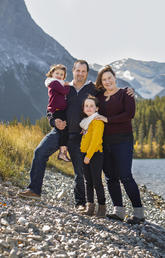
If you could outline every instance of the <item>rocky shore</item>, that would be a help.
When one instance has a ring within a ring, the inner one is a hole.
[[[21,189],[10,182],[0,181],[0,258],[5,257],[17,258],[18,257],[76,257],[96,258],[98,257],[107,258],[111,257],[115,258],[120,257],[144,257],[165,257],[165,202],[162,198],[147,190],[145,186],[140,186],[141,195],[145,209],[145,215],[147,219],[144,224],[131,226],[125,222],[111,221],[106,218],[98,219],[94,217],[83,216],[74,210],[73,195],[73,178],[57,173],[51,171],[47,171],[44,182],[43,193],[41,201],[27,200],[19,198],[16,193]],[[127,214],[130,215],[132,211],[130,204],[124,193],[124,202],[127,209]],[[112,204],[106,191],[107,203],[107,213],[112,211]]]

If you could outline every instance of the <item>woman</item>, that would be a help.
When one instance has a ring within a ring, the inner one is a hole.
[[[124,220],[125,214],[125,208],[123,207],[122,194],[121,190],[120,181],[123,183],[126,192],[132,204],[133,208],[133,216],[126,222],[133,224],[140,223],[144,221],[144,209],[141,202],[139,190],[137,185],[135,181],[132,176],[131,167],[132,167],[133,147],[133,136],[132,129],[131,120],[134,116],[135,112],[135,100],[126,93],[126,89],[121,89],[117,87],[115,74],[110,66],[106,66],[98,72],[96,83],[96,88],[101,90],[97,97],[98,97],[100,104],[99,110],[101,115],[96,118],[105,122],[105,127],[103,140],[104,152],[104,158],[103,171],[104,171],[108,188],[114,206],[114,210],[112,214],[106,215],[111,219]]]

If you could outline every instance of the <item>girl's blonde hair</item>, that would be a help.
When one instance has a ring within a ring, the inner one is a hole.
[[[53,64],[55,65],[51,65],[50,68],[50,69],[46,75],[48,77],[52,77],[53,72],[57,70],[61,70],[64,71],[64,79],[66,79],[67,74],[67,70],[65,66],[61,64],[56,64],[58,65]]]

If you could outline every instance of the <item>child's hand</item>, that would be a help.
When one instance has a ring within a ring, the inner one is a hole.
[[[89,158],[85,156],[84,161],[85,164],[89,164],[90,163],[90,159]]]
[[[85,135],[87,131],[87,130],[82,129],[80,133],[80,134]]]
[[[64,84],[64,86],[69,86],[69,82],[65,81]]]

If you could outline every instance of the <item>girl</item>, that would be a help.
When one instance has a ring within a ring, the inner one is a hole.
[[[80,147],[81,151],[84,155],[84,173],[86,186],[87,202],[87,206],[85,211],[83,214],[91,216],[94,214],[95,207],[94,200],[94,190],[95,188],[98,201],[98,209],[96,215],[98,217],[104,217],[106,212],[105,201],[105,197],[103,185],[101,176],[102,172],[103,158],[102,139],[104,128],[104,123],[101,121],[95,120],[95,118],[98,114],[98,100],[92,96],[88,96],[83,103],[83,111],[86,116],[80,123],[80,126],[82,129],[83,134]]]
[[[45,81],[45,85],[48,89],[49,102],[47,108],[47,116],[52,127],[55,127],[55,119],[67,120],[66,119],[65,114],[66,104],[67,106],[66,100],[66,96],[69,92],[70,88],[67,82],[63,82],[66,77],[66,68],[65,66],[61,64],[56,64],[58,65],[53,65],[51,66],[49,72],[45,75],[48,77]],[[67,131],[66,126],[64,130],[58,130],[60,134],[60,138],[59,143],[60,149],[59,153],[58,158],[67,162],[71,160],[67,157]]]
[[[142,206],[139,190],[137,185],[132,175],[132,171],[133,143],[133,135],[131,121],[135,114],[135,100],[126,93],[127,89],[121,89],[117,87],[116,82],[116,77],[114,72],[110,66],[106,66],[99,71],[96,81],[96,88],[101,91],[98,96],[100,104],[99,107],[100,114],[97,118],[95,118],[105,122],[105,127],[103,140],[104,152],[104,160],[103,169],[107,183],[108,189],[114,205],[114,210],[112,214],[107,215],[110,219],[123,220],[125,216],[125,207],[123,207],[122,194],[120,183],[122,183],[129,198],[132,204],[133,208],[133,217],[126,221],[131,224],[138,224],[144,221],[144,209]]]

